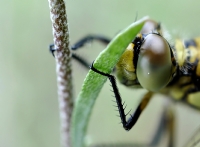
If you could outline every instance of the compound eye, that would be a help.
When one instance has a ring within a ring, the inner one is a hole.
[[[153,20],[149,19],[145,22],[145,23],[141,31],[140,30],[141,34],[146,34],[151,33],[151,32],[156,30],[159,29],[159,27],[158,29],[159,24]]]
[[[170,49],[169,45],[165,39],[161,36],[157,34],[150,34],[145,37],[144,43],[141,46],[137,64],[137,69],[136,71],[138,80],[142,87],[143,87],[150,91],[157,92],[168,84],[171,76],[172,66]]]

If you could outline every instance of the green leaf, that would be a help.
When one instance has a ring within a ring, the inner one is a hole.
[[[84,139],[86,132],[88,123],[93,106],[98,95],[103,85],[106,81],[107,77],[98,74],[90,70],[85,79],[83,84],[82,89],[76,101],[72,117],[71,130],[71,138],[72,146],[75,147],[81,147],[85,146],[84,143]],[[99,70],[105,73],[111,73],[112,70],[115,66],[121,56],[130,42],[133,40],[141,29],[147,17],[146,17],[136,22],[135,22],[119,33],[108,45],[105,50],[103,50],[97,58],[94,63],[94,67]]]

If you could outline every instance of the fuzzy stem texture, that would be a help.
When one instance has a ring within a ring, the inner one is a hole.
[[[61,123],[61,141],[62,147],[70,147],[70,135],[69,133],[71,117],[73,107],[72,88],[71,64],[71,55],[69,47],[69,35],[67,17],[65,8],[65,4],[63,0],[48,0],[49,2],[50,12],[50,16],[52,23],[54,42],[55,47],[56,51],[55,57],[56,61],[57,83],[58,87],[58,95],[59,107]]]

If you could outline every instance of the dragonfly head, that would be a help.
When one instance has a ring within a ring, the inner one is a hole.
[[[172,71],[171,48],[167,41],[160,34],[156,33],[150,33],[146,35],[138,35],[136,39],[131,43],[129,45],[121,57],[119,61],[116,66],[116,68],[117,76],[120,82],[126,86],[134,87],[142,87],[150,91],[157,92],[168,84],[171,78],[172,72]]]

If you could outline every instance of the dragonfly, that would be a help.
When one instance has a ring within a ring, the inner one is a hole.
[[[120,83],[129,88],[142,88],[147,90],[138,106],[128,119],[127,117],[120,93],[116,83],[115,76],[104,72],[96,68],[81,57],[77,56],[76,54],[72,54],[72,57],[87,68],[90,67],[90,69],[96,73],[107,77],[110,81],[114,93],[119,114],[123,128],[128,131],[135,125],[143,111],[144,111],[148,104],[155,94],[159,93],[167,96],[176,101],[179,101],[200,111],[200,36],[189,40],[177,39],[172,44],[166,39],[160,23],[150,19],[148,19],[141,30],[128,46],[113,70]],[[100,35],[89,35],[81,39],[71,47],[72,50],[76,50],[82,47],[87,43],[96,40],[101,42],[107,45],[111,40],[110,38]],[[173,136],[174,123],[173,112],[166,111],[163,115],[168,122],[168,126],[170,134],[170,141],[169,146],[172,147],[174,143]],[[54,44],[50,45],[50,50],[54,56]]]

